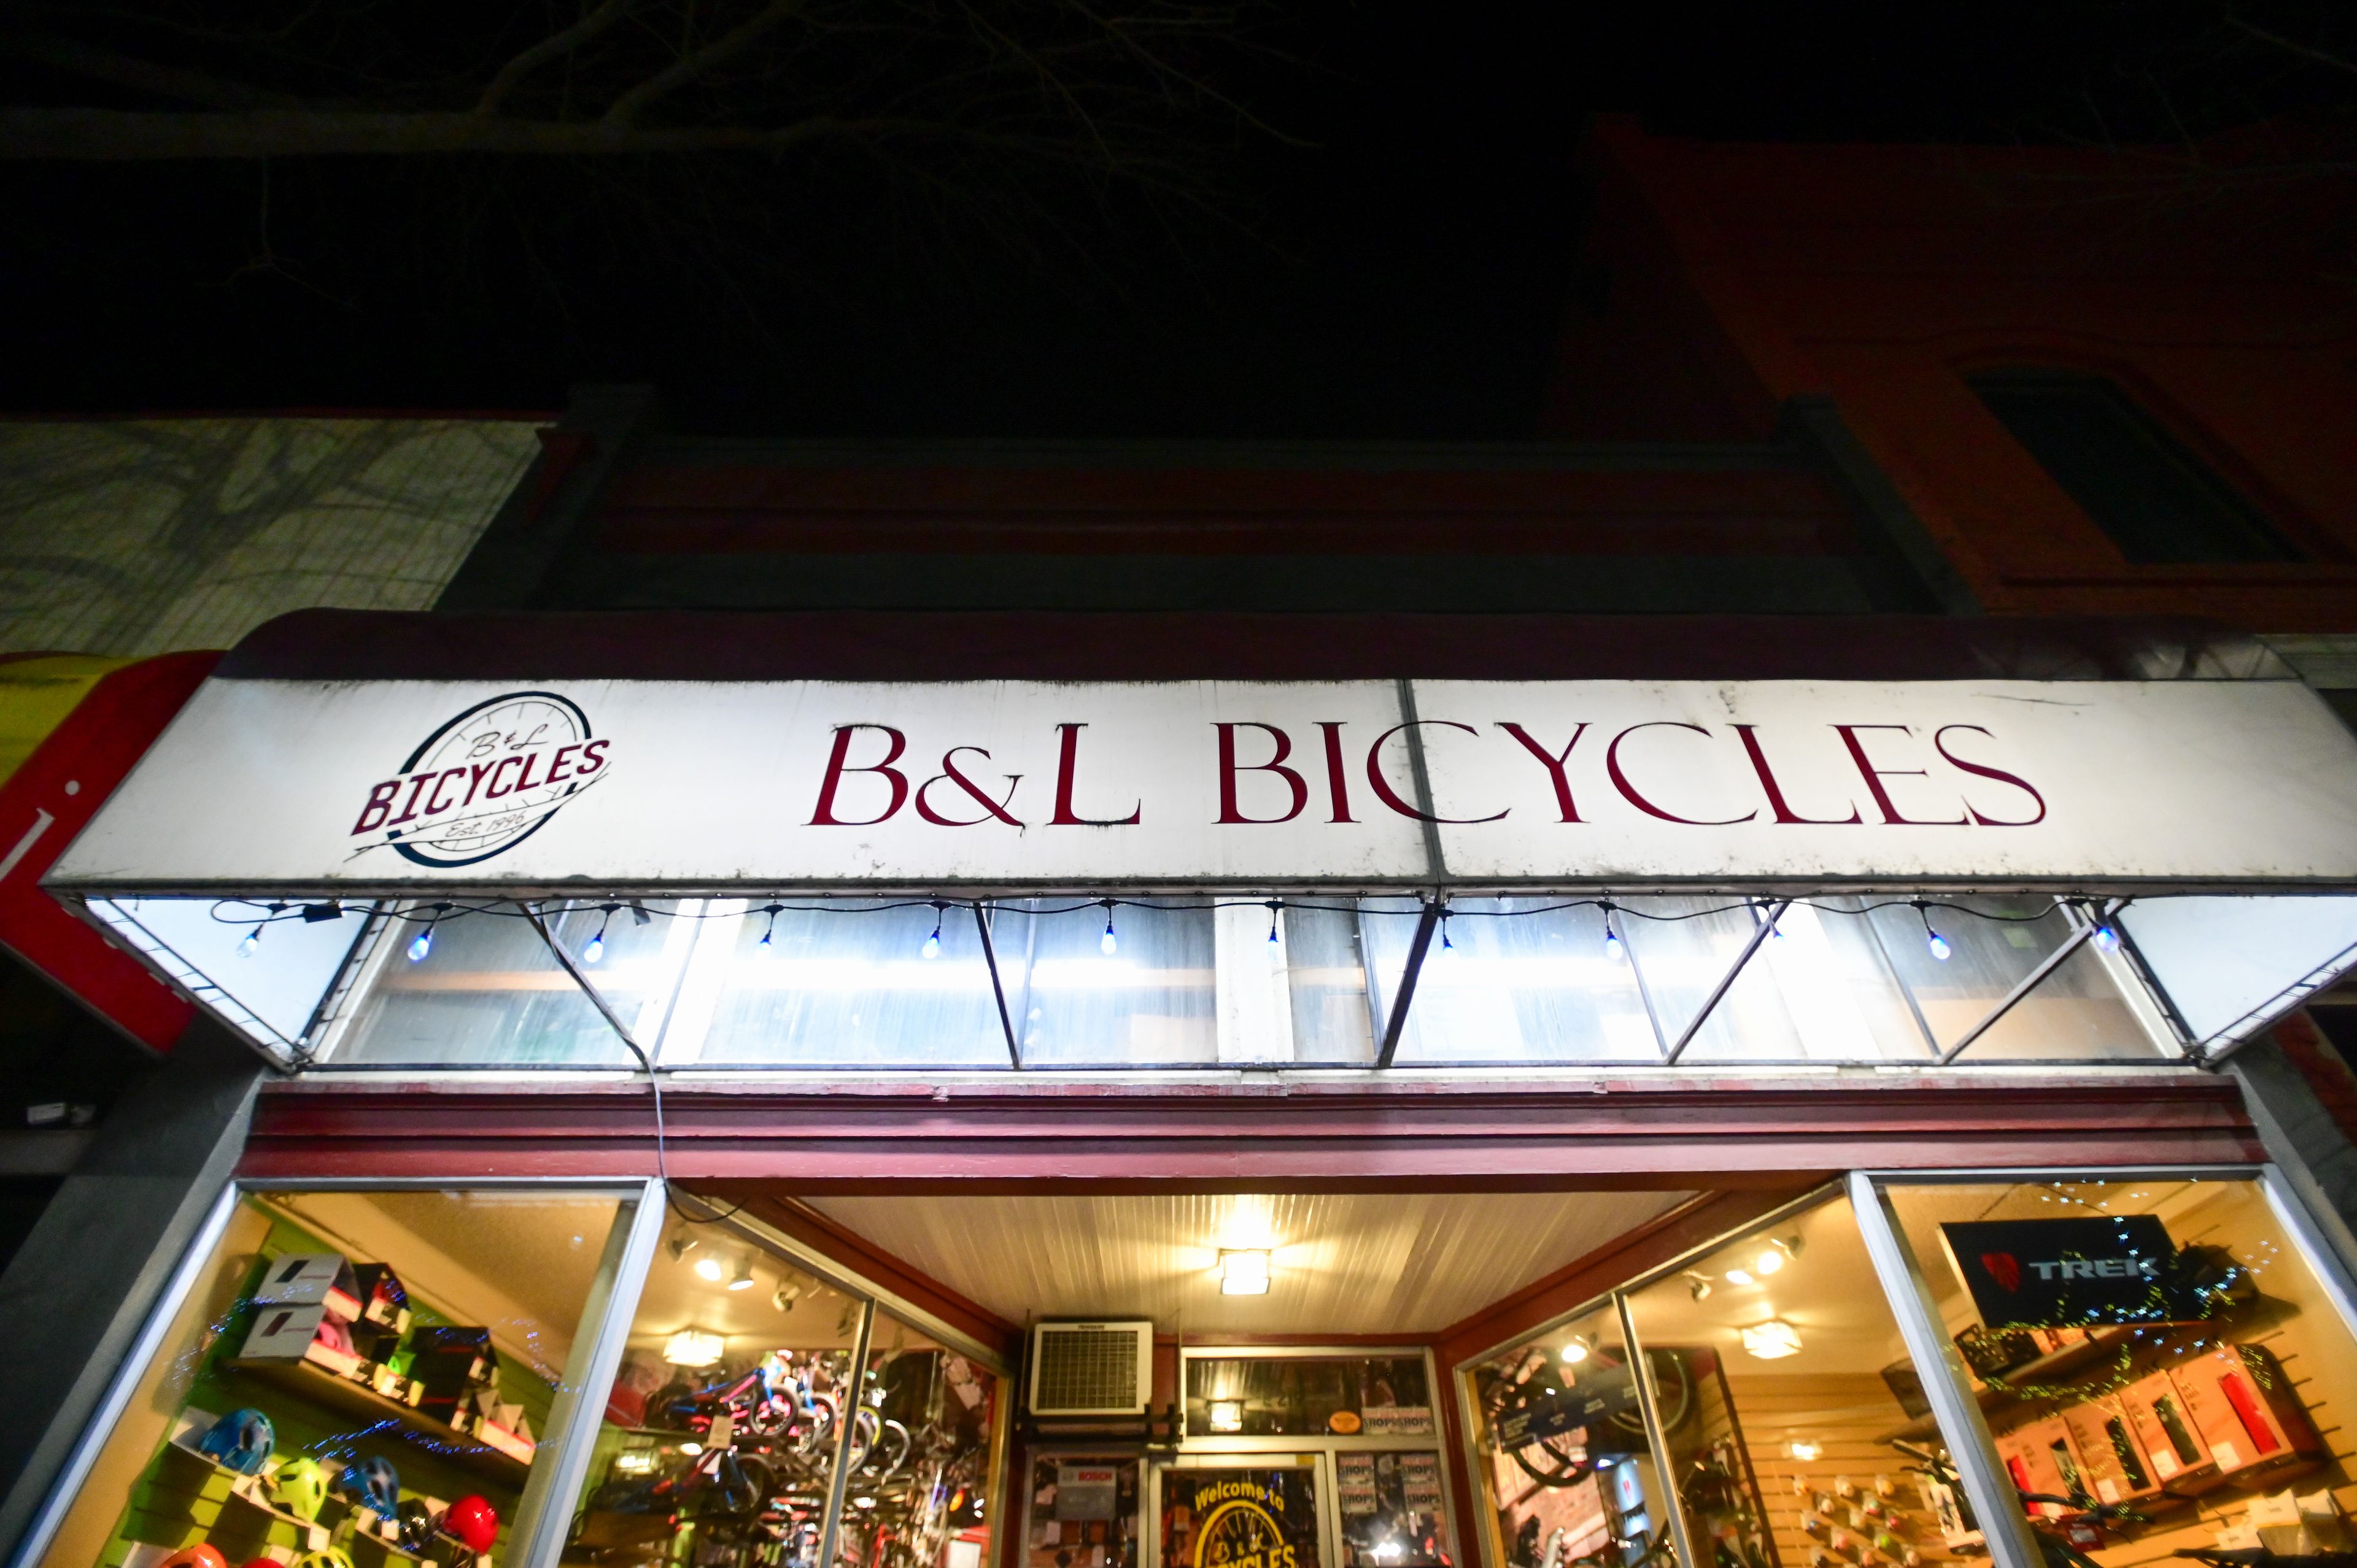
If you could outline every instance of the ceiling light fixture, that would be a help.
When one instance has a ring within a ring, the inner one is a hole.
[[[694,1272],[701,1278],[711,1283],[720,1283],[726,1275],[726,1269],[717,1256],[707,1254],[696,1260],[693,1266]]]
[[[1794,1326],[1780,1318],[1771,1318],[1761,1323],[1743,1327],[1738,1330],[1743,1348],[1753,1357],[1763,1359],[1778,1359],[1795,1354],[1803,1348],[1801,1338]]]
[[[1697,1304],[1706,1300],[1712,1293],[1713,1285],[1709,1277],[1694,1271],[1687,1271],[1684,1276],[1689,1282],[1689,1292],[1691,1299]]]
[[[1591,1350],[1590,1343],[1585,1337],[1574,1335],[1566,1344],[1560,1352],[1560,1359],[1566,1364],[1577,1364],[1587,1359]]]
[[[671,1336],[665,1343],[663,1356],[669,1364],[691,1368],[702,1368],[716,1364],[725,1352],[725,1340],[720,1335],[691,1328],[682,1330]]]
[[[1210,1429],[1214,1432],[1228,1433],[1241,1432],[1243,1425],[1243,1402],[1239,1400],[1216,1400],[1210,1402],[1209,1410]]]
[[[1738,1286],[1748,1286],[1758,1283],[1756,1277],[1750,1271],[1739,1267],[1728,1269],[1723,1276],[1727,1283]]]
[[[756,1284],[752,1258],[748,1255],[740,1262],[737,1272],[727,1283],[730,1291],[741,1291],[752,1288]]]
[[[1222,1249],[1219,1254],[1222,1294],[1229,1295],[1265,1294],[1270,1284],[1270,1251],[1265,1249]]]

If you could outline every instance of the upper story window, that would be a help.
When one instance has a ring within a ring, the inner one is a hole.
[[[2110,380],[2097,375],[2058,371],[2014,369],[1985,372],[1966,378],[1981,400],[2134,564],[2294,561],[2305,558],[2251,503]]]

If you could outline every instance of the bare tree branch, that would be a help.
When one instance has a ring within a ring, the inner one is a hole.
[[[0,49],[21,59],[56,70],[159,97],[225,111],[249,110],[270,104],[288,107],[298,101],[264,93],[244,84],[186,68],[152,63],[65,38],[27,35],[0,36]]]
[[[2226,18],[2229,25],[2254,38],[2309,60],[2341,71],[2357,73],[2357,60],[2294,39],[2256,25],[2238,15],[2230,13]]]
[[[313,111],[256,111],[243,113],[152,113],[80,109],[0,109],[0,160],[104,161],[457,154],[547,155],[589,156],[719,151],[780,152],[829,136],[901,134],[985,139],[981,134],[927,120],[815,116],[778,127],[727,125],[639,127],[595,122],[524,121],[474,113]]]
[[[706,46],[692,52],[619,97],[604,115],[605,122],[619,127],[630,125],[643,108],[745,50],[763,35],[802,6],[803,0],[771,0],[757,14]]]
[[[512,87],[537,68],[581,48],[627,15],[634,0],[605,0],[577,23],[546,38],[511,59],[488,83],[474,107],[474,113],[483,115],[493,114]]]

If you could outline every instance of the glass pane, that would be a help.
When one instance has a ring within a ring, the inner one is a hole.
[[[1422,1356],[1395,1357],[1189,1357],[1187,1363],[1186,1429],[1189,1435],[1430,1435],[1436,1429]]]
[[[999,1381],[987,1369],[881,1312],[873,1329],[836,1562],[860,1568],[972,1568],[991,1560],[990,1468],[998,1409]]]
[[[1355,909],[1343,903],[1286,904],[1282,918],[1293,1029],[1293,1059],[1307,1062],[1365,1064],[1374,1056],[1367,981]]]
[[[1437,1453],[1426,1451],[1337,1453],[1334,1458],[1342,1568],[1440,1568],[1450,1562]]]
[[[1762,941],[1695,1035],[1682,1061],[1788,1059],[1853,1061],[1921,1061],[1932,1049],[1858,898],[1829,896],[1787,905],[1777,917],[1772,934]],[[1736,959],[1769,909],[1761,908],[1673,925],[1633,921],[1641,955],[1675,942],[1681,927],[1689,940],[1702,934],[1720,972]],[[1674,1040],[1718,980],[1715,974],[1694,990],[1686,982],[1710,968],[1707,962],[1674,972],[1678,983],[1674,1011],[1665,1004],[1664,1027]]]
[[[567,1563],[766,1563],[770,1568],[811,1568],[819,1559],[829,1487],[838,1451],[863,1303],[722,1226],[679,1223],[658,1250],[628,1337],[623,1360],[607,1396],[587,1478],[565,1552]],[[872,1440],[873,1418],[859,1424]]]
[[[854,900],[792,906],[716,900],[683,988],[665,1060],[710,1064],[877,1064],[1006,1066],[1009,1059],[983,940],[970,908]]]
[[[1914,1372],[1846,1198],[1835,1197],[1719,1247],[1684,1272],[1632,1294],[1631,1313],[1654,1376],[1670,1468],[1694,1549],[1719,1568],[1786,1568],[1834,1559],[1884,1567],[1948,1552],[1933,1522],[1935,1501],[1903,1467],[1916,1462],[1891,1443],[1903,1434],[1939,1454]]]
[[[541,1439],[561,1417],[562,1376],[587,1305],[602,1289],[614,1228],[629,1206],[613,1196],[451,1191],[274,1193],[242,1198],[42,1561],[46,1568],[106,1568],[155,1563],[201,1542],[236,1564],[265,1556],[285,1563],[340,1539],[358,1568],[413,1568],[415,1558],[459,1568],[479,1550],[504,1554]]]
[[[436,913],[430,905],[410,905],[380,939],[368,961],[373,971],[348,1036],[333,1055],[339,1062],[483,1065],[534,1062],[630,1066],[634,1058],[514,906]],[[697,922],[673,902],[647,901],[645,921],[630,907],[577,906],[548,914],[549,928],[640,1042],[651,1049]]]
[[[1453,899],[1445,925],[1447,946],[1436,936],[1426,956],[1396,1060],[1424,1062],[1518,1060],[1658,1059],[1659,1051],[1632,970],[1607,945],[1604,914],[1591,904],[1562,908],[1562,900],[1543,897]]]
[[[1379,1040],[1398,992],[1423,906],[1420,899],[1410,897],[1373,897],[1357,900],[1365,954],[1372,968],[1375,1005],[1372,1026]]]
[[[1962,1037],[2073,932],[2070,918],[2050,899],[1950,898],[1922,908],[1881,900],[1871,915],[1885,949],[1943,1050]],[[2148,1059],[2161,1054],[2160,1044],[2142,1025],[2099,953],[2084,946],[1969,1048],[1964,1059]]]
[[[1139,1568],[1142,1462],[1132,1455],[1035,1454],[1031,1461],[1028,1496],[1028,1514],[1021,1568]],[[948,1568],[979,1568],[979,1564],[951,1563]]]
[[[1311,1457],[1308,1455],[1212,1467],[1170,1467],[1161,1475],[1160,1562],[1162,1568],[1320,1568],[1316,1471]]]
[[[2357,1504],[2350,1415],[2357,1410],[2357,1349],[2345,1317],[2278,1223],[2257,1181],[2058,1179],[2008,1184],[1892,1187],[1889,1199],[1947,1329],[1970,1369],[2001,1461],[2040,1530],[2085,1547],[2106,1568],[2161,1561],[2184,1549],[2226,1547],[2298,1555],[2346,1550],[2344,1514]]]
[[[1483,1489],[1495,1560],[1520,1568],[1563,1568],[1576,1562],[1609,1568],[1677,1561],[1664,1508],[1663,1479],[1641,1416],[1633,1374],[1616,1310],[1607,1306],[1563,1322],[1467,1372],[1477,1416],[1477,1446],[1487,1461],[1475,1484]],[[1664,1389],[1683,1388],[1686,1364],[1663,1351],[1660,1369]]]
[[[1093,1064],[1152,1065],[1207,1062],[1218,1060],[1213,912],[1208,899],[1124,901],[1116,908],[1040,899],[1003,908],[997,926],[1002,972],[1008,976],[1025,1066]]]

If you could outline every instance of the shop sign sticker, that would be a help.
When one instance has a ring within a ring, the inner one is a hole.
[[[1364,1454],[1344,1454],[1337,1456],[1337,1494],[1341,1513],[1349,1516],[1370,1515],[1378,1511],[1374,1455]]]
[[[1368,1405],[1360,1412],[1365,1434],[1372,1435],[1429,1435],[1433,1430],[1431,1409],[1426,1405]]]
[[[1064,1464],[1058,1466],[1054,1509],[1056,1520],[1062,1521],[1109,1520],[1115,1517],[1117,1482],[1115,1466],[1105,1464]]]

